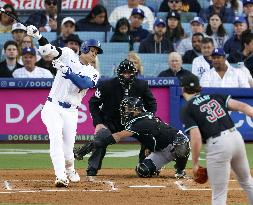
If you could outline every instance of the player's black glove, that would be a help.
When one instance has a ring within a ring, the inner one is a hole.
[[[85,143],[84,145],[78,148],[74,148],[74,151],[73,149],[75,159],[80,160],[82,160],[84,156],[91,152],[93,149],[100,148],[105,148],[109,145],[111,144],[115,144],[116,142],[112,135],[112,134],[109,129],[102,128],[102,129],[98,131],[95,137],[94,141]]]

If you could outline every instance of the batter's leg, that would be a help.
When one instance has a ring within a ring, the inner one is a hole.
[[[63,121],[61,117],[60,112],[56,105],[55,105],[51,103],[46,103],[41,113],[41,117],[43,122],[46,126],[49,134],[50,146],[50,155],[54,168],[55,174],[57,178],[65,180],[67,178],[65,172],[65,161],[63,149],[63,134],[62,136]]]
[[[253,205],[253,181],[252,177],[250,173],[250,169],[249,165],[245,148],[245,145],[243,139],[239,133],[234,134],[236,135],[231,136],[235,142],[234,145],[234,156],[232,159],[231,164],[232,168],[237,176],[238,181],[243,189],[244,189],[248,197],[250,204]]]

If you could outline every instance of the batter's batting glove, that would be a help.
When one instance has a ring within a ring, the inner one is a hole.
[[[77,160],[83,160],[83,157],[89,153],[91,152],[94,147],[94,143],[92,142],[88,142],[86,143],[82,146],[78,148],[74,148],[73,153],[74,151],[74,158]]]
[[[53,67],[57,69],[58,70],[63,71],[61,72],[66,73],[67,72],[69,67],[64,64],[60,59],[56,59],[52,61],[52,63]]]
[[[31,36],[37,39],[38,41],[42,36],[39,31],[35,26],[31,25],[29,26],[27,26],[27,35]]]
[[[49,56],[53,58],[58,56],[59,54],[59,53],[56,48],[56,47],[50,44],[47,44],[43,46],[39,46],[39,50],[38,48],[39,53],[43,56]]]

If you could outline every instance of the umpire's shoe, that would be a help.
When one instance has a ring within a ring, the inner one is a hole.
[[[68,179],[64,179],[56,178],[55,182],[55,186],[58,187],[63,187],[67,188],[69,183],[69,180]]]
[[[87,172],[87,176],[96,176],[98,171],[95,169],[90,168],[92,169],[87,169],[86,172]]]
[[[176,169],[175,174],[175,178],[178,179],[185,178],[186,174],[185,170]]]

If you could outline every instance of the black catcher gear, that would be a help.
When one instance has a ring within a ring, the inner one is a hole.
[[[136,172],[139,177],[144,178],[149,178],[155,175],[157,175],[156,167],[154,163],[151,159],[144,159],[142,163],[139,163],[136,167]]]
[[[117,69],[117,75],[121,84],[125,87],[127,87],[133,83],[136,77],[136,74],[137,72],[133,62],[130,61],[126,59],[120,63]],[[131,75],[127,78],[125,78],[123,74],[124,72],[127,72]]]
[[[190,149],[189,140],[182,132],[183,131],[178,131],[178,134],[177,132],[176,137],[173,143],[175,150],[175,154],[177,158],[188,158],[188,157],[190,153]]]
[[[144,109],[144,107],[143,103],[140,98],[129,97],[125,97],[122,101],[120,107],[121,120],[121,124],[124,125],[128,122],[135,117],[136,112],[137,112],[141,113]]]

